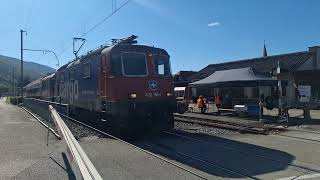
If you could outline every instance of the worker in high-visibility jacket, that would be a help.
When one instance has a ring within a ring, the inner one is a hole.
[[[220,95],[216,95],[218,96],[215,96],[215,103],[217,108],[220,108],[221,106],[221,99]]]
[[[206,106],[202,95],[200,95],[197,101],[197,107],[200,108],[201,112],[201,114],[204,114],[206,109]]]

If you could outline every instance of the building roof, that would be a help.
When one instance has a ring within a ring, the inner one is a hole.
[[[202,79],[210,75],[216,71],[232,69],[248,67],[252,67],[255,71],[260,72],[270,72],[277,67],[278,61],[280,62],[280,67],[284,69],[286,69],[290,71],[294,71],[298,68],[312,56],[314,55],[314,52],[308,51],[302,51],[304,52],[299,52],[286,54],[282,54],[278,55],[263,57],[249,59],[234,61],[227,62],[218,64],[211,64],[206,67],[198,72],[198,73],[194,75],[189,77],[189,80],[197,80]]]
[[[251,67],[247,67],[245,68],[241,68],[233,69],[218,71],[215,72],[209,76],[203,79],[189,84],[191,86],[219,86],[224,85],[222,86],[231,85],[240,85],[255,84],[264,83],[275,84],[276,80],[273,80],[270,74],[269,75],[261,74],[254,72],[252,68]]]
[[[41,79],[43,78],[38,78],[40,79],[37,79],[31,82],[23,88],[25,88],[27,90],[38,88],[41,88]]]

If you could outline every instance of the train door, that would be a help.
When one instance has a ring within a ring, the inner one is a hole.
[[[107,60],[106,55],[102,55],[101,60],[100,77],[100,96],[102,99],[106,99],[107,81],[106,83],[107,79]]]

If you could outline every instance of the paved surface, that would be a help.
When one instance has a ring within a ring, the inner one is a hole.
[[[186,136],[195,138],[202,141],[195,141],[182,138],[168,136],[168,137],[156,139],[156,142],[170,147],[176,152],[191,155],[233,170],[258,179],[293,179],[299,176],[303,176],[303,179],[320,179],[320,157],[318,156],[320,153],[320,143],[286,137],[271,135],[266,136],[262,135],[242,134],[229,134],[221,136],[211,136],[195,133],[193,134],[185,133]],[[216,170],[217,168],[209,165],[197,164],[196,168],[206,172],[211,175],[211,179],[215,179],[217,177],[221,177],[231,179],[241,179],[242,177],[236,174]],[[300,135],[298,131],[294,136],[301,137],[308,137],[304,134]],[[289,135],[294,135],[291,131]],[[164,156],[169,156],[171,155],[164,154]],[[186,160],[184,163],[189,164]],[[141,142],[145,144],[146,142]]]
[[[196,176],[163,161],[141,151],[133,148],[118,141],[112,139],[106,138],[103,138],[86,141],[80,141],[80,145],[81,145],[103,178],[108,179],[174,179],[201,179]],[[209,175],[209,174],[182,164],[179,164],[208,178],[213,177]]]
[[[55,179],[59,180],[64,179],[74,179],[74,175],[66,158],[64,145],[62,141],[58,141],[52,134],[49,137],[49,146],[47,146],[47,130],[31,116],[19,107],[7,104],[1,98],[0,103],[0,165],[0,179]],[[195,179],[199,179],[198,177],[167,163],[112,139],[106,138],[97,139],[88,137],[80,140],[80,144],[83,148],[104,179]],[[197,171],[201,174],[207,174]]]
[[[67,167],[64,162],[61,153],[60,145],[52,134],[49,137],[49,146],[47,146],[47,130],[31,116],[20,108],[15,106],[6,104],[3,99],[0,99],[0,160],[0,179],[68,179],[68,172],[64,170]]]
[[[283,180],[296,178],[303,179],[320,179],[320,134],[296,131],[290,131],[280,135],[267,135],[237,134],[207,135],[196,133],[178,132],[197,139],[198,141],[166,135],[151,139],[136,141],[135,143],[141,147],[164,157],[208,179],[246,179],[242,176],[211,165],[215,164],[258,179],[279,179]],[[49,146],[47,146],[47,130],[28,114],[18,107],[6,104],[0,100],[0,179],[74,179],[73,175],[64,153],[65,146],[52,135],[49,136]],[[113,139],[105,138],[86,137],[79,140],[80,144],[104,179],[201,179],[186,171]],[[183,153],[207,161],[203,162],[184,157]]]
[[[310,176],[317,174],[319,175],[320,167],[320,139],[319,135],[309,133],[294,131],[290,131],[282,134],[290,136],[290,137],[274,135],[263,136],[255,135],[246,135],[238,136],[230,135],[224,136],[224,138],[241,143],[259,146],[262,149],[251,149],[247,152],[253,152],[257,154],[261,154],[282,161],[286,162],[290,162],[290,160],[292,165],[302,166],[316,171],[310,171],[300,169],[302,168],[292,167],[288,167],[276,173],[277,174],[282,172],[282,176],[274,176],[274,174],[269,174],[273,178],[277,177],[278,178],[291,177],[290,179],[294,179],[293,177],[299,176],[303,176],[305,177],[300,179],[320,179],[320,176]],[[268,153],[268,151],[263,151],[263,148],[271,149],[276,152],[282,152],[284,155]],[[318,140],[319,142],[304,140],[305,137],[307,139],[311,137],[311,135],[313,140]],[[294,172],[287,173],[287,169],[293,169]],[[238,149],[242,149],[244,147],[237,146]],[[301,138],[303,139],[296,139]]]

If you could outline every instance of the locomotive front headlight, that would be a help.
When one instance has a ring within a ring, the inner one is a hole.
[[[129,95],[130,100],[131,99],[135,99],[137,97],[136,93],[133,93]]]
[[[168,93],[167,91],[166,96],[173,96],[173,94],[169,92]]]

